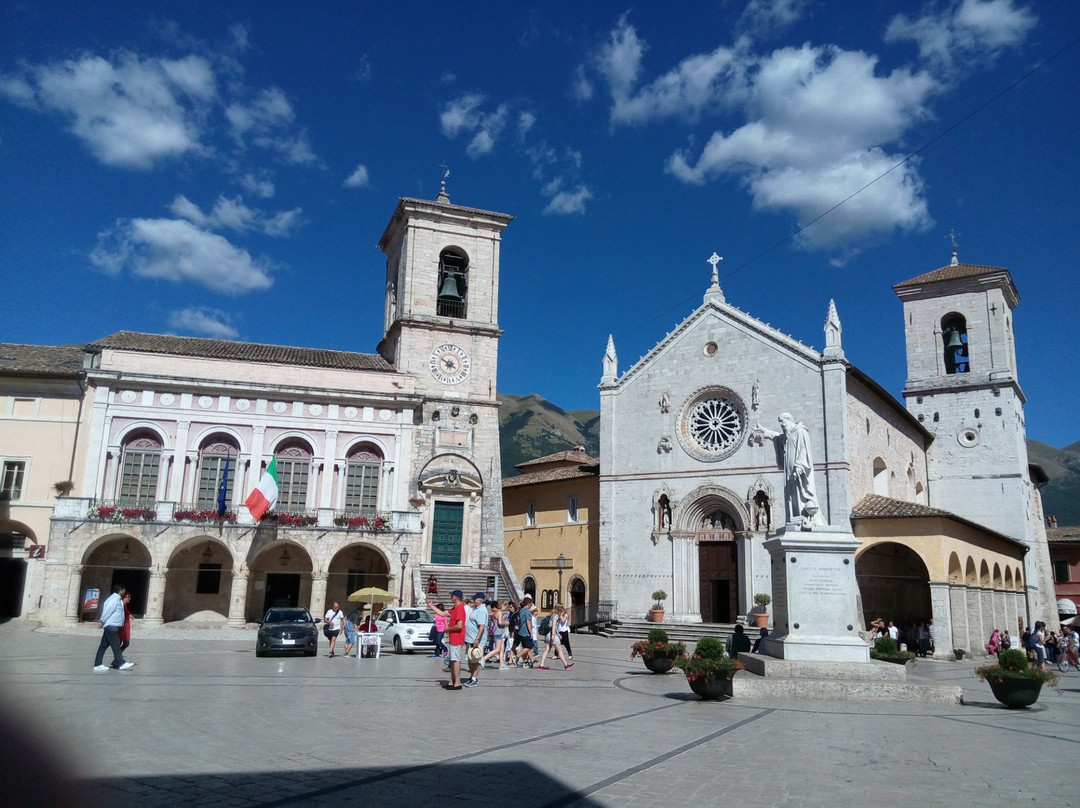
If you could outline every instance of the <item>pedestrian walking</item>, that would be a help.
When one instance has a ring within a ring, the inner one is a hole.
[[[344,621],[344,614],[340,611],[339,603],[334,601],[331,609],[328,609],[324,617],[326,625],[326,635],[329,640],[329,650],[328,657],[332,658],[336,656],[335,649],[337,638],[341,632]]]
[[[494,645],[490,653],[486,654],[482,661],[486,663],[490,658],[497,662],[501,671],[507,669],[505,653],[507,624],[506,619],[506,605],[504,601],[499,601],[492,607],[490,618],[489,627],[494,626],[492,633],[494,638]]]
[[[473,606],[466,619],[465,634],[465,642],[468,648],[468,667],[470,674],[470,678],[462,683],[464,687],[474,687],[479,684],[477,675],[483,666],[482,660],[484,656],[484,641],[488,627],[489,613],[485,603],[486,597],[485,593],[477,592],[473,597]]]
[[[440,608],[429,599],[426,604],[436,615],[440,614],[447,618],[448,657],[450,670],[450,681],[444,688],[450,690],[458,690],[462,689],[461,678],[461,667],[465,654],[465,608],[463,602],[463,591],[454,589],[451,593],[451,609],[447,611]]]
[[[444,603],[440,602],[435,605],[434,610],[435,649],[430,658],[445,658],[448,653],[448,649],[443,641],[445,634],[447,622],[445,607]]]
[[[348,657],[352,656],[352,651],[356,644],[357,634],[357,626],[360,621],[360,611],[361,607],[351,611],[346,617],[344,622],[345,650],[343,656]]]
[[[567,659],[573,661],[573,655],[570,643],[570,616],[568,610],[560,603],[557,608],[559,618],[556,624],[556,629],[558,633],[561,644],[566,654]]]
[[[122,603],[124,610],[124,622],[118,633],[118,637],[121,642],[120,648],[122,653],[130,646],[132,622],[132,617],[130,609],[131,594],[125,591],[122,599]]]
[[[125,660],[121,647],[119,632],[124,623],[124,616],[123,597],[127,589],[122,585],[115,585],[112,593],[103,603],[100,610],[98,623],[103,632],[102,637],[95,659],[94,672],[103,673],[108,671],[110,667],[103,664],[104,655],[107,648],[112,650],[113,655],[112,667],[118,670],[125,671],[133,668],[134,664]]]
[[[515,656],[516,663],[520,666],[524,665],[532,667],[535,647],[534,634],[534,623],[532,609],[532,599],[527,596],[522,601],[521,606],[517,613],[519,622],[516,636],[516,640],[519,646]]]
[[[557,623],[559,615],[557,606],[546,616],[540,622],[538,629],[538,635],[545,646],[538,665],[538,670],[547,671],[546,663],[548,655],[552,654],[564,664],[564,670],[568,670],[573,667],[574,663],[568,661],[565,657],[557,629]]]

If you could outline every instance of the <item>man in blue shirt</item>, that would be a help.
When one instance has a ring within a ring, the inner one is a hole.
[[[109,667],[103,664],[104,655],[107,648],[111,648],[114,658],[112,667],[119,670],[128,670],[134,667],[133,663],[125,661],[121,649],[121,644],[118,634],[125,621],[125,614],[123,599],[126,589],[123,585],[116,585],[113,592],[101,606],[98,624],[103,630],[103,634],[95,660],[94,672],[100,673],[109,671]]]
[[[482,666],[483,644],[489,617],[489,613],[485,603],[485,593],[477,592],[473,597],[473,607],[466,620],[465,631],[465,641],[467,649],[470,678],[463,683],[463,687],[475,687],[478,683],[477,674]]]

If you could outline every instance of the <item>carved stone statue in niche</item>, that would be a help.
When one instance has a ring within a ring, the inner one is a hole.
[[[674,498],[674,493],[670,487],[664,484],[660,489],[654,492],[652,503],[653,523],[652,538],[655,545],[659,540],[662,535],[670,535],[672,527],[673,510],[676,505]]]
[[[659,399],[658,404],[661,414],[666,414],[670,412],[670,397],[668,393],[664,392]]]
[[[671,452],[673,447],[671,439],[665,436],[661,438],[656,449],[658,454],[666,454]]]
[[[755,495],[753,499],[754,523],[754,529],[758,531],[768,531],[771,524],[771,505],[768,497],[764,492],[759,490]]]
[[[731,531],[735,531],[735,524],[734,520],[729,514],[722,510],[716,510],[702,518],[701,528],[706,531],[726,530]]]
[[[760,407],[759,393],[760,385],[756,380],[752,387],[751,404],[751,408],[756,411]]]
[[[669,498],[666,494],[661,494],[658,500],[657,506],[658,516],[658,530],[662,532],[670,531],[672,516],[672,510]]]

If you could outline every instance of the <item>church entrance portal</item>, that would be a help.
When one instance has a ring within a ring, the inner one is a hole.
[[[702,534],[709,536],[709,541],[699,537],[698,549],[699,557],[701,614],[703,622],[712,623],[733,623],[738,613],[738,555],[733,533],[728,532],[728,538],[721,540],[715,540],[717,534]]]

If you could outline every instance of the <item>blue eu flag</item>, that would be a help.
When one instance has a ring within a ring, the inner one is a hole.
[[[227,455],[224,469],[219,484],[218,490],[217,511],[219,518],[224,518],[227,509],[228,487],[228,478],[231,453]]]

